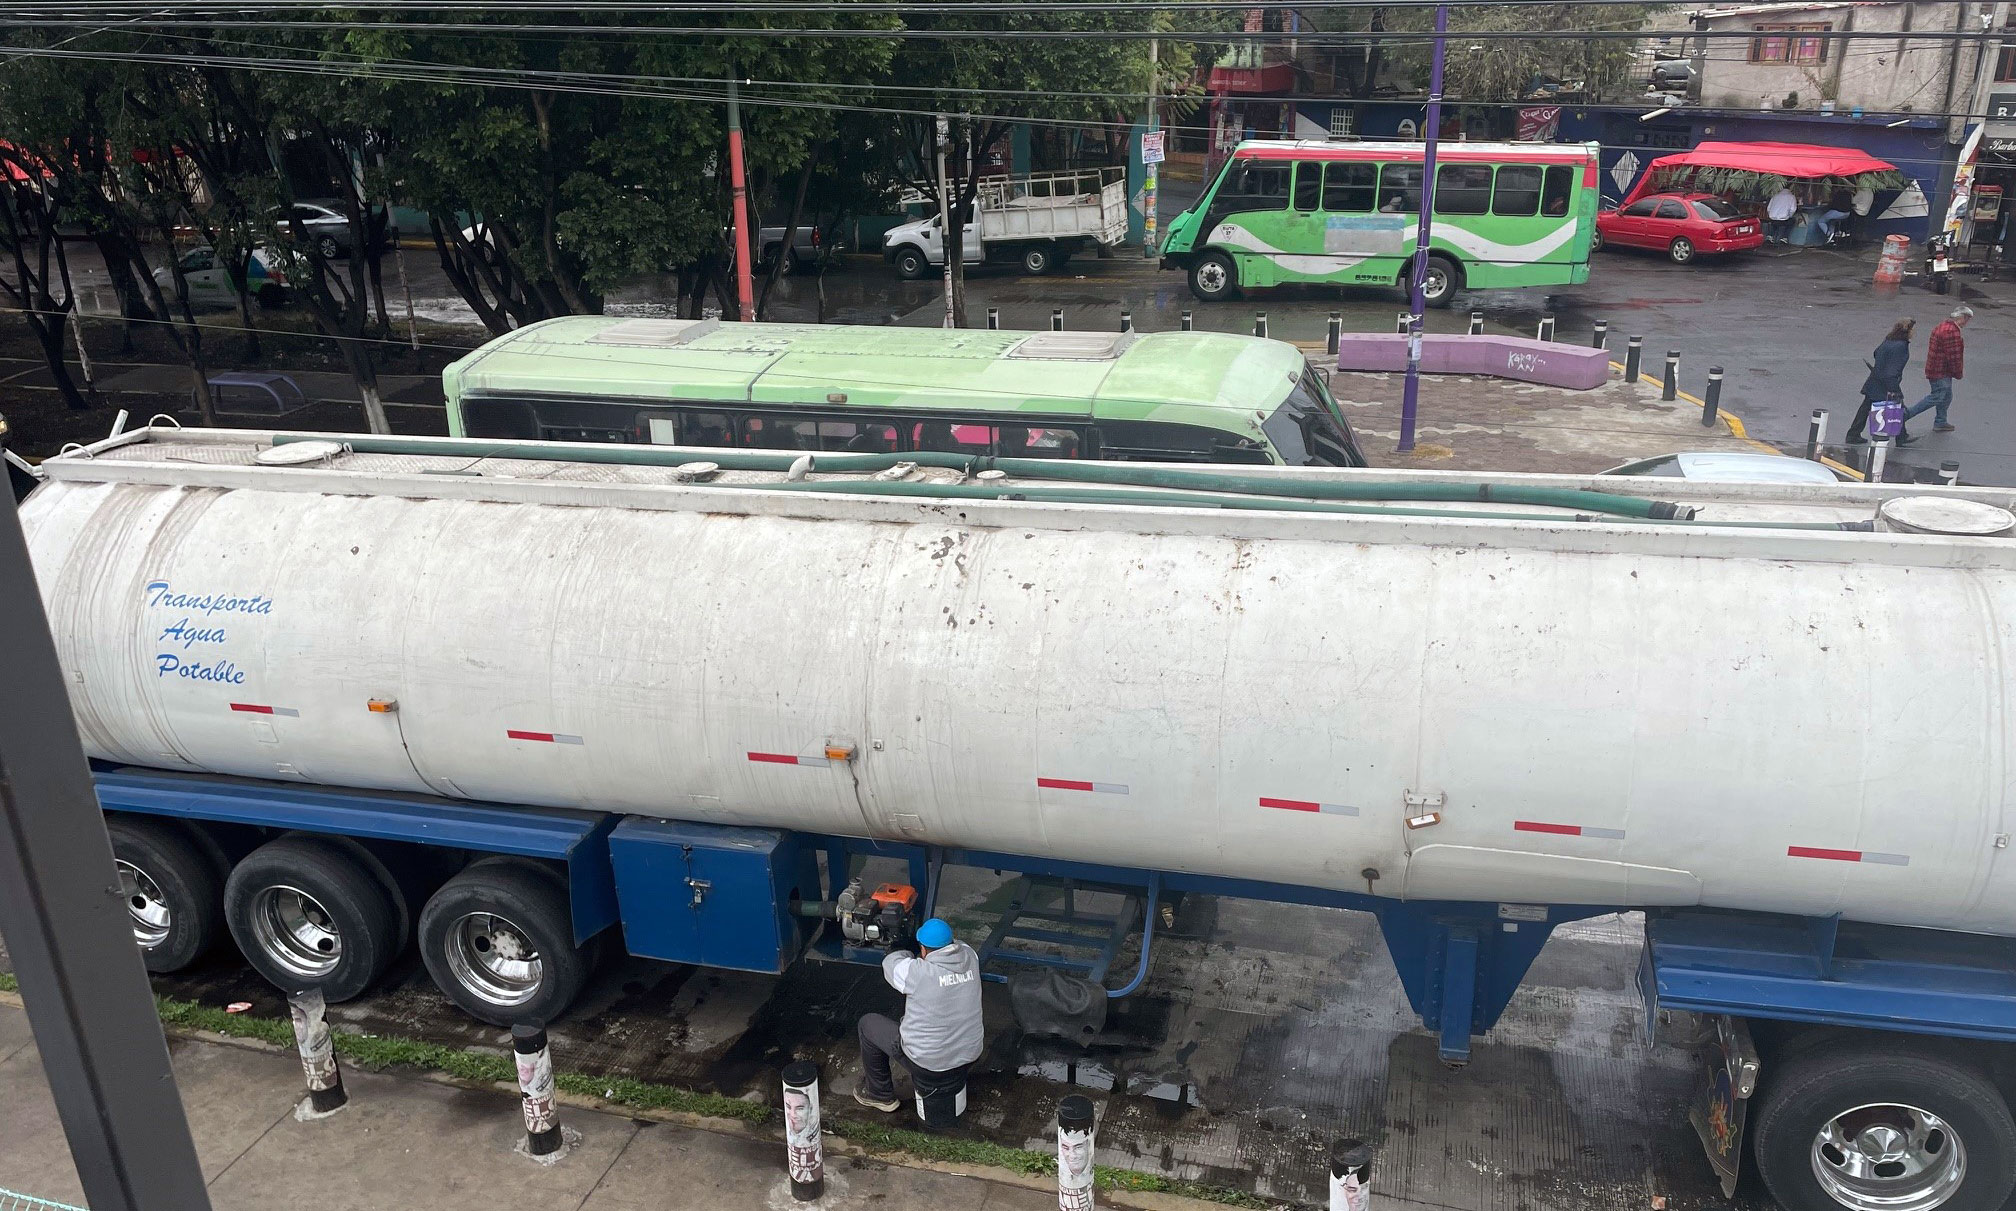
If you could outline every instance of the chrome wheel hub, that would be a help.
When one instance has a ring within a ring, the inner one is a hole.
[[[308,893],[293,887],[281,885],[260,889],[252,906],[251,921],[253,934],[263,952],[291,974],[312,979],[325,977],[335,970],[342,957],[342,939],[328,911]]]
[[[1961,1139],[1942,1118],[1923,1109],[1901,1104],[1875,1104],[1854,1108],[1826,1122],[1816,1136],[1812,1148],[1812,1167],[1818,1183],[1829,1196],[1852,1211],[1930,1211],[1952,1198],[1966,1178],[1966,1153]]]
[[[154,880],[138,867],[122,860],[115,863],[122,897],[127,907],[137,943],[144,949],[160,945],[168,937],[172,924],[172,915],[160,890]]]
[[[524,930],[500,915],[474,912],[457,919],[448,930],[444,945],[446,962],[458,983],[486,1002],[503,1008],[523,1005],[537,995],[543,981],[543,961]]]
[[[1199,266],[1197,273],[1198,283],[1207,293],[1217,293],[1227,286],[1228,275],[1223,265],[1215,260]]]

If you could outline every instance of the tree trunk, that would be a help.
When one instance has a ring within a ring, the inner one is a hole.
[[[156,318],[135,278],[133,261],[125,240],[112,232],[101,232],[93,236],[107,270],[121,313],[121,352],[128,355],[135,351],[134,332],[140,321]]]
[[[757,320],[764,319],[771,291],[782,276],[791,260],[797,231],[800,225],[811,179],[816,169],[821,153],[820,146],[814,145],[800,171],[793,205],[780,245],[755,305]]]
[[[253,315],[250,287],[250,269],[254,253],[248,250],[240,267],[236,292],[244,338],[244,357],[256,364],[263,356],[259,335]]]
[[[64,294],[64,309],[68,311],[85,396],[89,404],[101,403],[95,383],[95,378],[83,332],[83,317],[69,268],[65,246],[59,233],[54,240],[55,257]]]

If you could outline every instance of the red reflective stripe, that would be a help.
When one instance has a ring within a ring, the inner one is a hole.
[[[800,760],[794,755],[786,754],[755,752],[747,752],[747,760],[754,762],[775,763],[796,765]]]
[[[1841,861],[1858,862],[1862,859],[1862,851],[1800,846],[1789,846],[1787,856]]]
[[[507,729],[507,737],[514,739],[547,742],[553,742],[555,736],[550,733],[526,731],[513,729]]]
[[[1316,813],[1321,811],[1320,802],[1264,797],[1260,797],[1258,801],[1261,807]]]
[[[1071,780],[1039,777],[1036,784],[1041,788],[1059,789],[1090,792],[1095,790],[1095,784],[1090,781]]]
[[[270,715],[274,713],[274,708],[266,705],[235,703],[230,703],[231,711],[265,714]]]
[[[1526,821],[1515,821],[1514,826],[1515,831],[1577,836],[1582,834],[1582,826]]]

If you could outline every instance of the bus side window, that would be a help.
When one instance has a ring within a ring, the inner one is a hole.
[[[777,416],[747,417],[743,422],[742,446],[782,450],[818,449],[817,421]]]
[[[911,448],[918,451],[975,455],[989,455],[991,448],[992,430],[987,426],[943,421],[920,421],[911,426]]]
[[[1576,188],[1575,183],[1577,168],[1572,165],[1553,165],[1547,167],[1542,195],[1542,213],[1551,218],[1569,215]]]
[[[473,438],[533,439],[539,438],[540,429],[532,404],[523,401],[474,399],[462,402],[463,427],[466,435]]]
[[[685,411],[678,414],[677,443],[686,446],[721,447],[734,445],[732,420],[726,413],[693,411]],[[659,421],[653,419],[651,439],[654,443],[659,441],[658,431]]]
[[[1102,424],[1102,458],[1141,461],[1266,464],[1274,462],[1266,446],[1258,441],[1229,432],[1198,425],[1149,421],[1113,421]]]
[[[1376,210],[1378,166],[1370,163],[1333,163],[1326,165],[1324,183],[1323,209],[1330,213],[1365,213]]]
[[[1080,457],[1084,445],[1075,430],[1060,428],[1036,428],[1019,426],[1000,426],[996,430],[996,449],[999,456],[1051,459],[1074,459]]]
[[[1437,214],[1460,215],[1480,215],[1488,212],[1491,196],[1493,171],[1491,166],[1480,164],[1449,164],[1438,167],[1433,206]]]
[[[1247,161],[1241,163],[1214,200],[1213,209],[1225,212],[1280,209],[1288,203],[1290,170],[1288,164]]]
[[[819,439],[818,446],[821,450],[878,453],[894,452],[897,447],[897,432],[895,426],[882,423],[821,421],[818,425]]]
[[[1380,200],[1379,210],[1383,213],[1419,214],[1423,166],[1419,164],[1390,163],[1382,166],[1378,195]]]
[[[1509,165],[1498,168],[1491,210],[1495,216],[1532,216],[1538,213],[1540,199],[1542,171],[1540,167],[1529,165]]]
[[[1323,165],[1319,162],[1304,161],[1296,163],[1293,190],[1293,209],[1299,212],[1312,212],[1319,208],[1321,198]]]

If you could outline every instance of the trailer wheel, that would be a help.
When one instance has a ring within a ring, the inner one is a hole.
[[[430,976],[443,993],[476,1019],[499,1026],[531,1021],[548,1022],[566,1011],[592,971],[595,946],[576,947],[565,885],[545,871],[510,862],[476,864],[447,882],[430,899],[420,915],[419,944]]]
[[[146,968],[155,972],[175,972],[190,965],[215,943],[222,925],[222,880],[212,859],[178,827],[157,821],[114,818],[107,821],[119,885]]]
[[[253,968],[284,992],[318,987],[332,1003],[352,999],[364,992],[382,973],[400,948],[398,915],[389,892],[365,866],[338,847],[310,837],[290,836],[270,842],[251,853],[233,870],[225,886],[225,917],[235,940]]]
[[[1947,1058],[1905,1048],[1877,1052],[1864,1046],[1795,1054],[1769,1082],[1753,1120],[1755,1158],[1768,1189],[1786,1211],[1994,1211],[2002,1207],[2016,1185],[2016,1124],[2003,1097],[1987,1078]]]

